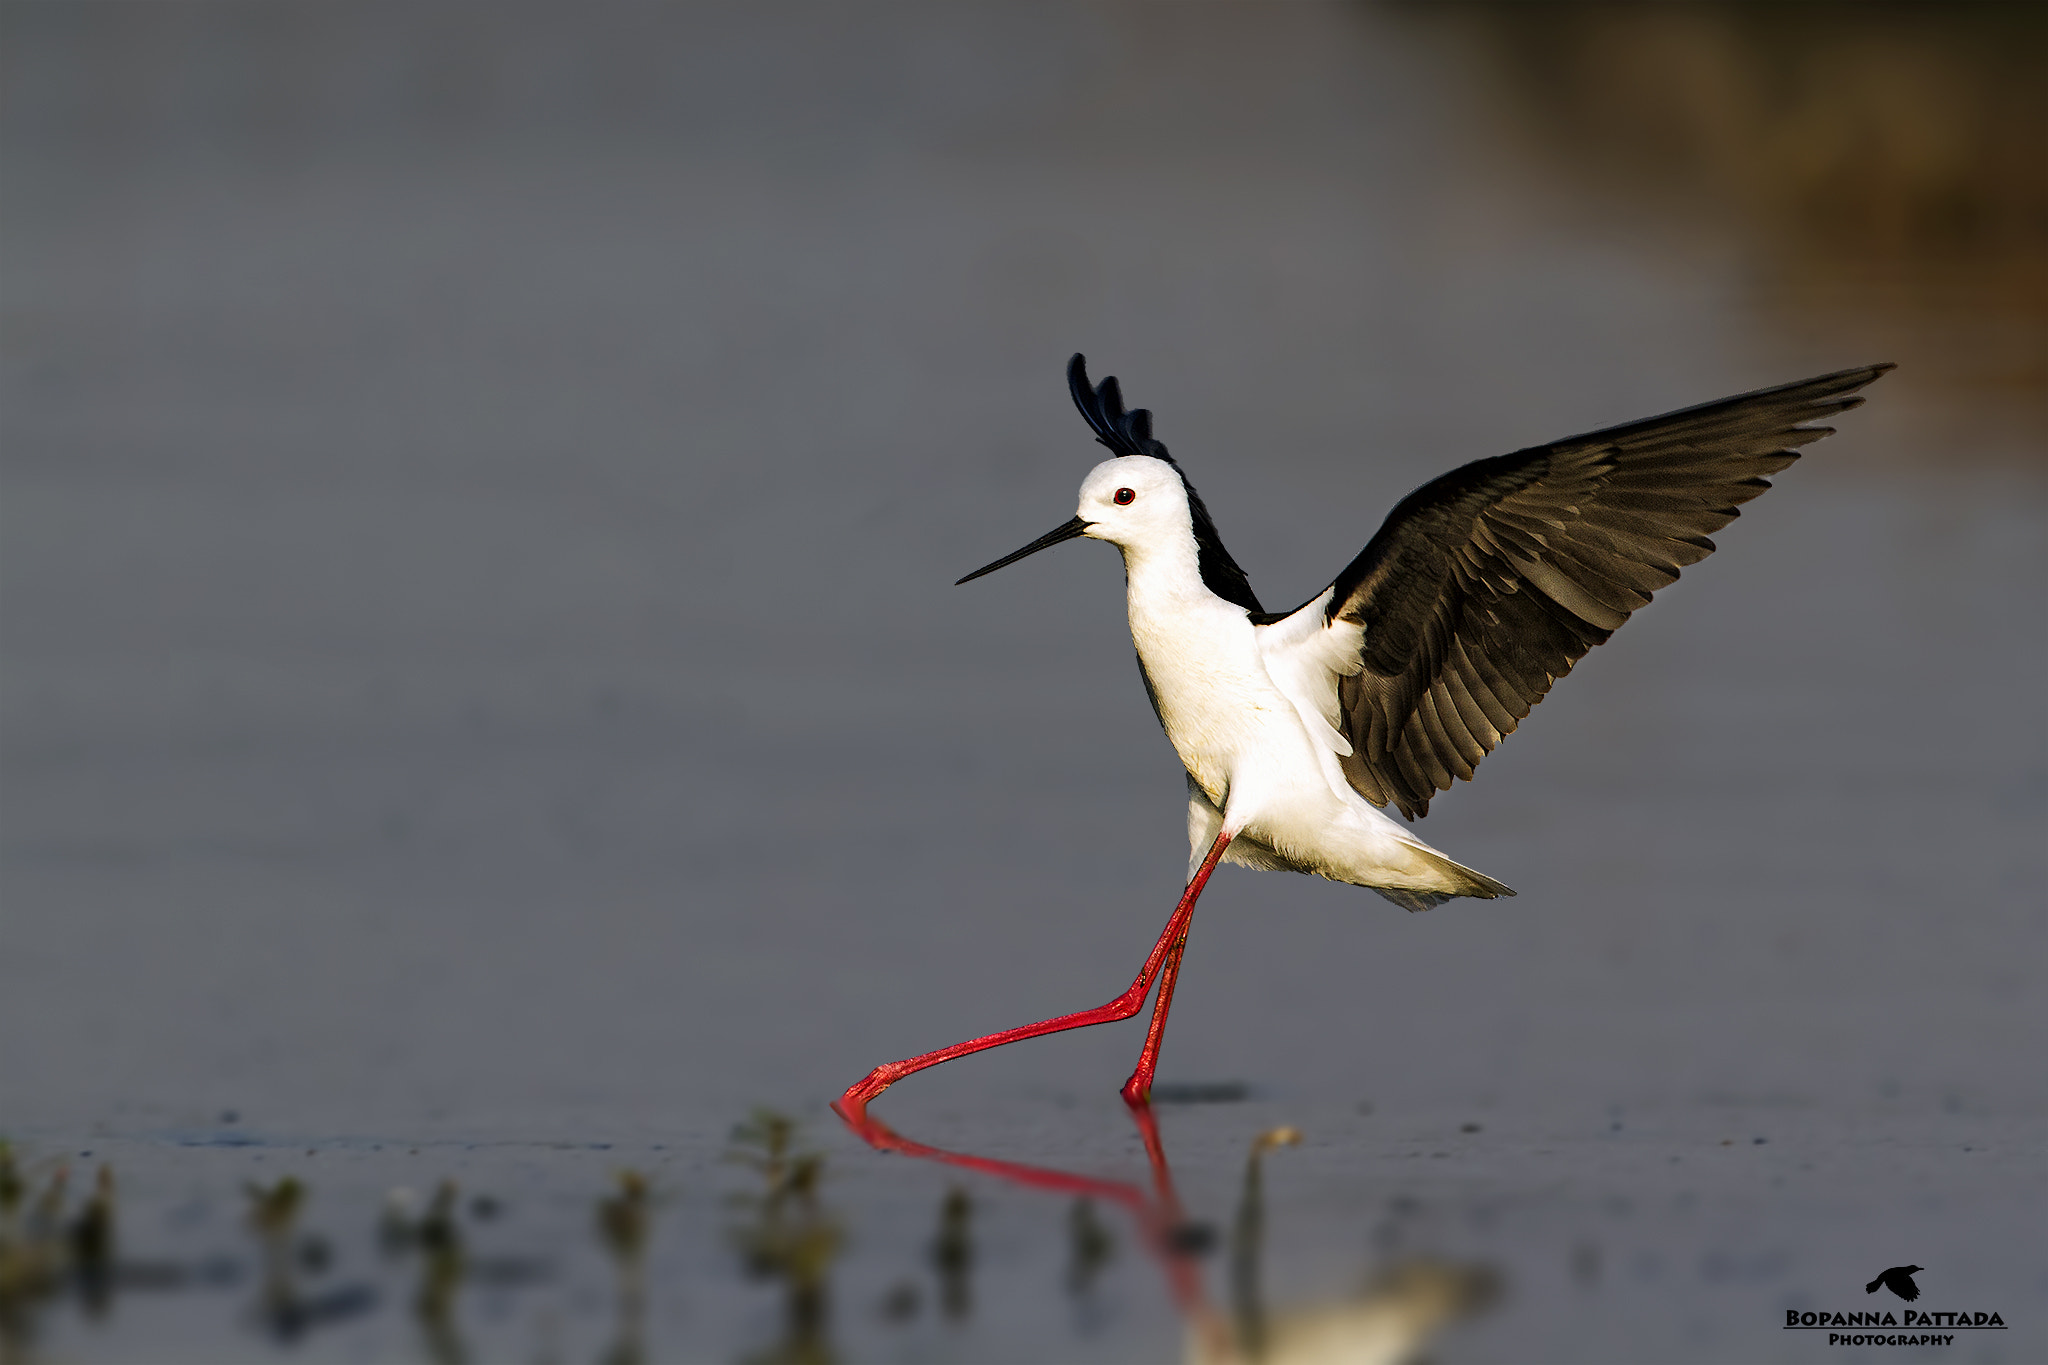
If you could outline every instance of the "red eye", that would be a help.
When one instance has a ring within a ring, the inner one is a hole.
[[[1129,505],[1135,500],[1136,494],[1132,488],[1124,487],[1116,490],[1113,496],[1114,502],[1118,505]]]

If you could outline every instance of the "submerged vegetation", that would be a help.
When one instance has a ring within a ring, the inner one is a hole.
[[[734,1196],[734,1203],[752,1216],[730,1230],[731,1240],[749,1277],[777,1283],[783,1288],[783,1329],[781,1339],[767,1351],[747,1357],[764,1365],[828,1365],[837,1358],[828,1340],[830,1309],[829,1270],[843,1243],[841,1228],[819,1199],[825,1157],[797,1147],[795,1121],[773,1111],[761,1110],[733,1130],[730,1159],[755,1171],[761,1188]]]
[[[223,1312],[285,1352],[308,1336],[395,1311],[411,1319],[415,1353],[439,1365],[484,1358],[472,1344],[486,1330],[500,1354],[505,1322],[531,1322],[537,1359],[563,1360],[557,1307],[538,1305],[527,1291],[548,1286],[547,1304],[604,1315],[605,1296],[592,1292],[591,1265],[609,1267],[611,1333],[587,1356],[603,1365],[641,1365],[664,1354],[649,1347],[649,1305],[692,1295],[656,1242],[672,1192],[642,1169],[619,1167],[583,1207],[581,1245],[582,1276],[560,1273],[557,1260],[495,1254],[489,1248],[506,1203],[441,1179],[425,1199],[401,1186],[361,1213],[358,1238],[332,1236],[315,1218],[349,1217],[343,1197],[321,1199],[304,1173],[280,1173],[243,1181],[227,1231],[239,1239],[239,1254],[207,1253],[188,1260],[137,1260],[124,1255],[118,1185],[112,1163],[100,1162],[84,1192],[63,1160],[25,1155],[0,1140],[0,1365],[81,1356],[76,1336],[52,1337],[111,1316],[127,1294],[183,1289],[224,1295]],[[1151,1186],[924,1148],[872,1122],[854,1133],[880,1148],[1063,1196],[1052,1231],[1065,1266],[1043,1286],[1069,1300],[1074,1331],[1090,1336],[1113,1317],[1132,1286],[1122,1274],[1107,1280],[1127,1236],[1150,1257],[1189,1324],[1192,1358],[1217,1361],[1285,1361],[1298,1346],[1361,1334],[1407,1349],[1485,1301],[1494,1283],[1487,1271],[1409,1257],[1382,1271],[1353,1302],[1271,1308],[1261,1278],[1267,1220],[1262,1162],[1270,1151],[1302,1141],[1294,1128],[1270,1128],[1251,1140],[1228,1245],[1229,1310],[1209,1306],[1202,1265],[1220,1247],[1210,1225],[1183,1212],[1150,1111],[1137,1111]],[[827,1160],[790,1117],[764,1108],[731,1130],[724,1158],[745,1174],[724,1189],[722,1239],[737,1277],[772,1291],[773,1317],[752,1323],[742,1365],[832,1365],[845,1358],[834,1291],[853,1240],[827,1197]],[[978,1252],[986,1186],[950,1179],[937,1192],[922,1240],[896,1249],[895,1277],[853,1309],[867,1333],[937,1333],[950,1341],[977,1313],[977,1279],[995,1272]],[[909,1337],[893,1349],[917,1355],[948,1348]]]
[[[74,1214],[69,1207],[69,1169],[61,1164],[35,1169],[25,1167],[10,1143],[0,1139],[0,1363],[26,1359],[35,1339],[39,1316],[48,1305],[71,1293],[89,1318],[103,1317],[110,1307],[116,1272],[116,1206],[114,1174],[108,1165],[98,1167],[91,1192]]]

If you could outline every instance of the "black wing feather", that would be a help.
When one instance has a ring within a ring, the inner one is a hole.
[[[1072,400],[1095,433],[1097,441],[1119,456],[1145,456],[1168,462],[1180,476],[1189,501],[1198,549],[1198,564],[1204,584],[1213,594],[1263,618],[1264,612],[1243,571],[1223,545],[1204,502],[1164,444],[1152,436],[1151,413],[1146,409],[1126,411],[1117,378],[1107,375],[1099,385],[1091,385],[1081,352],[1070,359],[1067,374]]]
[[[1368,545],[1336,579],[1326,614],[1363,626],[1362,673],[1338,680],[1343,729],[1355,752],[1342,762],[1351,785],[1375,804],[1395,804],[1410,818],[1426,814],[1430,798],[1473,770],[1586,652],[1604,641],[1658,590],[1715,549],[1710,536],[1770,485],[1764,477],[1793,463],[1797,447],[1829,435],[1833,427],[1806,424],[1861,404],[1854,393],[1893,367],[1885,363],[1754,392],[1469,464],[1426,484],[1400,501]]]

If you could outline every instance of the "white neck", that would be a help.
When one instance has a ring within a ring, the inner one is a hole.
[[[1121,545],[1127,576],[1127,591],[1134,601],[1140,596],[1161,601],[1215,599],[1201,579],[1197,546],[1191,536],[1172,536],[1147,544]]]

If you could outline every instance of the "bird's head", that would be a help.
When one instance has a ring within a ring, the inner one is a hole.
[[[1110,542],[1129,552],[1179,541],[1193,545],[1192,515],[1186,485],[1178,470],[1167,461],[1135,454],[1107,460],[1093,468],[1081,486],[1076,516],[1061,526],[1016,551],[961,578],[963,584],[1060,542],[1083,536]]]

